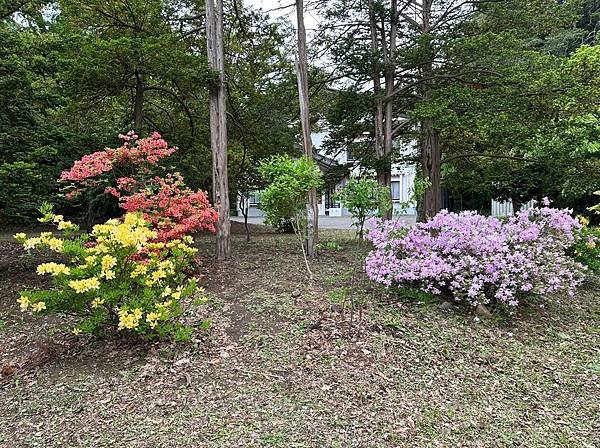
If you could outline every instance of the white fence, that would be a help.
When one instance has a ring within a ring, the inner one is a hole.
[[[491,208],[491,212],[492,216],[500,217],[505,216],[511,216],[514,214],[513,205],[511,200],[507,201],[500,201],[492,200]],[[537,202],[537,201],[533,199],[528,202],[522,205],[521,210],[528,210],[535,207]]]

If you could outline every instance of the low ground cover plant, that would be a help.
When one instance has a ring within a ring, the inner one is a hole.
[[[196,288],[196,280],[193,275],[194,258],[197,250],[190,245],[194,240],[189,236],[164,242],[156,241],[157,233],[140,213],[127,213],[122,220],[113,219],[95,226],[90,234],[76,234],[78,226],[53,213],[46,205],[42,222],[53,223],[61,233],[44,232],[38,237],[29,237],[22,233],[14,235],[27,251],[50,250],[62,255],[69,262],[63,263],[51,262],[37,265],[37,275],[52,276],[52,288],[22,291],[18,301],[22,311],[36,314],[59,313],[78,316],[79,320],[72,333],[104,333],[114,331],[127,332],[150,338],[171,336],[176,340],[187,339],[192,331],[176,320],[183,312],[181,299],[193,293]]]
[[[546,199],[543,207],[521,212],[505,220],[480,215],[474,212],[451,213],[444,210],[429,221],[410,227],[400,221],[385,221],[374,219],[368,237],[375,246],[366,259],[366,272],[370,279],[387,286],[407,286],[438,295],[442,295],[473,306],[481,304],[498,303],[515,308],[525,296],[550,294],[564,290],[571,296],[584,278],[586,268],[569,256],[568,251],[578,239],[582,225],[569,211],[550,208]]]

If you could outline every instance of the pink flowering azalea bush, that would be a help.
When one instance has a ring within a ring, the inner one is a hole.
[[[186,186],[182,176],[178,173],[164,173],[158,162],[174,153],[177,148],[169,146],[159,133],[155,132],[149,137],[139,138],[133,130],[119,136],[123,143],[119,148],[114,149],[110,148],[87,155],[75,162],[72,168],[62,173],[61,180],[71,182],[72,189],[66,197],[73,200],[85,191],[90,196],[107,194],[118,199],[120,207],[127,213],[141,212],[145,220],[151,224],[156,233],[156,241],[166,241],[203,230],[214,232],[218,214],[209,202],[205,192],[192,190]]]
[[[566,209],[562,210],[549,207],[546,199],[543,207],[520,212],[516,216],[503,220],[493,217],[486,217],[470,211],[458,213],[443,211],[427,222],[410,227],[400,222],[373,219],[368,237],[375,247],[366,258],[366,273],[371,280],[387,286],[411,286],[430,293],[446,296],[473,306],[480,304],[499,303],[515,308],[526,295],[546,295],[565,290],[571,296],[584,278],[585,268],[567,255],[567,251],[577,241],[581,225]]]
[[[120,134],[119,137],[123,142],[121,146],[115,149],[109,148],[86,155],[74,163],[71,169],[61,172],[60,180],[79,182],[84,185],[99,182],[98,176],[104,173],[133,166],[142,166],[147,165],[156,166],[160,160],[171,155],[176,151],[176,147],[170,147],[157,131],[149,137],[140,139],[133,131],[129,131],[126,135]]]

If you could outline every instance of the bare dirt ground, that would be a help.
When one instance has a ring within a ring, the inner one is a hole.
[[[40,281],[35,274],[36,260],[27,257],[15,243],[0,241],[0,447],[145,447],[598,447],[600,438],[600,316],[598,284],[591,281],[575,298],[550,298],[543,308],[532,305],[513,318],[500,314],[480,322],[464,310],[442,311],[434,301],[396,296],[369,285],[361,271],[362,254],[347,231],[322,231],[323,242],[331,242],[312,265],[316,280],[308,281],[294,236],[263,233],[246,242],[243,235],[235,235],[233,260],[221,264],[212,263],[212,240],[205,236],[198,242],[205,255],[205,285],[211,300],[201,307],[192,307],[185,317],[192,325],[210,317],[214,325],[208,330],[198,330],[192,342],[183,344],[137,342],[124,339],[101,340],[70,335],[71,319],[57,316],[34,318],[19,311],[16,302],[18,288]]]

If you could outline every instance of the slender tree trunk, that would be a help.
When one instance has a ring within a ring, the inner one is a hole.
[[[430,184],[425,192],[423,208],[423,216],[424,220],[428,220],[437,214],[441,209],[441,178],[440,174],[441,168],[441,155],[439,133],[434,128],[431,120],[423,120],[422,127],[423,136],[422,147],[422,170],[424,178],[429,180]]]
[[[249,204],[249,200],[248,196],[245,192],[244,194],[240,194],[239,207],[241,211],[244,218],[244,224],[246,235],[246,241],[250,243],[250,233],[248,225]]]
[[[302,133],[302,141],[304,154],[307,158],[314,159],[311,136],[308,85],[308,68],[307,59],[306,36],[304,21],[304,13],[303,0],[296,0],[297,17],[298,27],[298,54],[297,73]],[[306,246],[306,252],[309,258],[315,257],[315,247],[318,236],[318,209],[316,189],[312,188],[309,193],[307,200],[307,223]]]
[[[391,162],[390,157],[393,147],[392,129],[393,119],[393,102],[391,98],[394,89],[395,67],[393,59],[396,47],[397,25],[397,0],[392,0],[392,14],[390,30],[389,50],[387,46],[385,23],[378,24],[373,0],[368,0],[371,43],[371,49],[374,55],[381,49],[385,68],[384,75],[385,89],[381,84],[381,66],[376,62],[373,68],[373,82],[375,101],[374,126],[375,151],[378,162],[376,170],[378,184],[391,189]],[[380,209],[380,213],[384,219],[390,219],[392,215],[392,209]],[[378,32],[381,32],[381,39],[378,38]]]
[[[422,121],[422,146],[421,151],[422,169],[424,178],[429,180],[430,185],[426,190],[424,195],[423,212],[422,217],[426,220],[431,218],[437,214],[441,209],[441,149],[439,132],[435,129],[433,120],[427,119]],[[431,16],[433,0],[422,0],[422,34],[425,35],[431,32]],[[433,62],[435,55],[435,51],[431,43],[429,43],[428,59],[422,66],[422,74],[423,78],[428,79],[432,77],[433,73]],[[430,98],[430,91],[429,82],[425,81],[422,86],[424,99]]]
[[[136,84],[134,100],[134,129],[139,132],[141,130],[143,123],[143,114],[144,92],[143,76],[138,68],[135,73],[136,80]]]
[[[231,240],[227,161],[227,139],[225,95],[224,53],[223,42],[223,0],[206,0],[206,21],[207,47],[209,67],[218,74],[218,80],[210,85],[210,116],[211,144],[213,164],[213,200],[219,211],[219,216],[217,224],[216,247],[216,254],[217,260],[227,260],[231,254]]]

